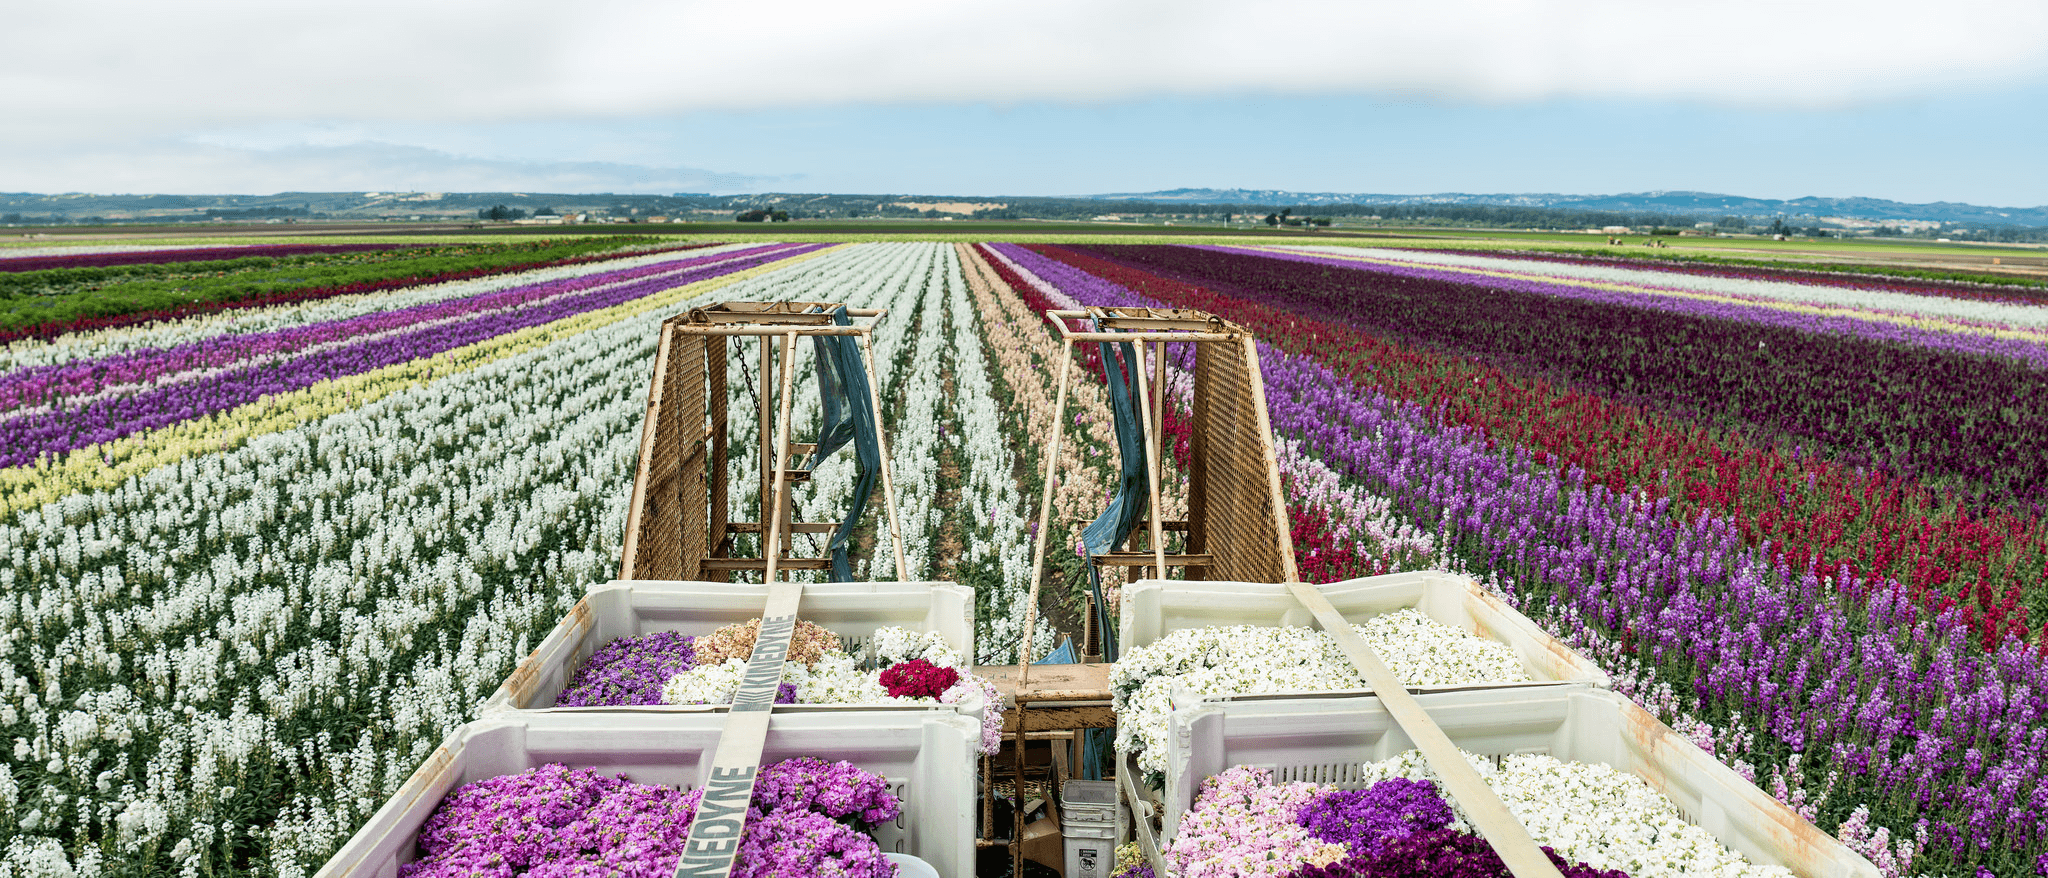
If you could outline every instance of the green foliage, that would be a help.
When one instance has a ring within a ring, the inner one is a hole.
[[[384,251],[246,258],[218,261],[69,268],[0,274],[0,332],[16,331],[39,325],[136,314],[198,303],[227,303],[307,291],[381,288],[393,282],[417,283],[523,269],[651,242],[648,238],[598,237],[447,246]]]

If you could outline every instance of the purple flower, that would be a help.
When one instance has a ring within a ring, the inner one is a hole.
[[[270,332],[228,336],[163,350],[150,350],[17,372],[0,377],[0,408],[20,411],[0,418],[0,467],[19,466],[49,456],[235,408],[266,396],[302,389],[324,381],[435,355],[508,333],[640,299],[686,284],[741,271],[824,246],[807,246],[700,257],[520,286],[481,295]]]
[[[900,802],[883,778],[861,770],[846,761],[828,763],[815,757],[799,757],[780,762],[763,769],[757,777],[754,790],[754,801],[765,810],[808,810],[836,819],[848,820],[864,828],[875,826],[896,818],[900,813]]]
[[[1371,853],[1351,857],[1326,866],[1307,866],[1292,873],[1290,878],[1508,878],[1511,873],[1487,843],[1479,837],[1446,829],[1431,829],[1391,839]],[[1569,863],[1545,846],[1543,851],[1566,878],[1629,878],[1625,873],[1615,870],[1599,870],[1581,863]]]
[[[1418,831],[1444,828],[1456,818],[1432,781],[1392,777],[1362,790],[1341,790],[1319,796],[1302,807],[1296,820],[1320,841],[1345,844],[1355,856],[1367,854],[1392,840],[1402,838]]]
[[[732,878],[781,878],[785,876],[807,876],[811,878],[892,878],[897,874],[895,866],[884,858],[878,844],[866,834],[818,813],[801,810],[762,811],[750,808],[746,832],[741,842]]]
[[[626,705],[660,705],[662,686],[674,675],[694,668],[693,638],[676,632],[657,632],[645,635],[615,639],[596,651],[577,671],[556,701],[559,707],[584,707]]]
[[[450,878],[479,875],[537,878],[597,875],[670,878],[678,862],[702,792],[631,783],[623,778],[554,764],[470,783],[449,793],[421,827],[417,860],[400,866],[399,878]],[[842,762],[831,765],[807,757],[764,768],[735,863],[734,876],[808,875],[888,878],[897,874],[872,837],[824,812],[835,809],[888,821],[898,814],[897,802],[882,779]],[[773,793],[773,803],[761,798],[764,787]]]

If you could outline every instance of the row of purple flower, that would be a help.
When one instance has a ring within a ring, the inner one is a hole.
[[[114,355],[22,369],[0,375],[0,412],[40,404],[61,404],[63,399],[94,394],[111,387],[157,381],[183,372],[229,366],[250,359],[303,350],[316,345],[386,332],[432,321],[471,316],[495,309],[531,307],[549,298],[631,280],[665,277],[734,260],[780,252],[801,245],[773,245],[738,251],[657,262],[633,268],[587,274],[553,281],[525,284],[496,291],[265,332],[230,334],[170,347],[142,349]]]
[[[1638,308],[1796,330],[1805,333],[1830,334],[2018,361],[2038,369],[2048,368],[2048,343],[1981,332],[1944,331],[1906,323],[1841,313],[1822,313],[1778,307],[1761,301],[1754,304],[1707,300],[1692,296],[1615,290],[1580,284],[1561,278],[1550,282],[1519,278],[1504,278],[1414,265],[1370,264],[1372,274],[1452,282],[1505,291],[1566,298],[1606,305]],[[1301,252],[1259,250],[1258,256],[1352,270],[1361,269],[1359,261]],[[1246,251],[1223,246],[1191,245],[1201,249],[1234,254]],[[1673,287],[1672,293],[1691,292]]]
[[[205,372],[202,380],[174,381],[139,387],[132,393],[99,395],[82,405],[27,411],[0,422],[0,467],[22,466],[43,458],[234,408],[270,395],[301,389],[319,382],[426,357],[516,331],[631,301],[681,285],[737,272],[826,245],[801,245],[664,272],[632,269],[639,277],[621,282],[610,273],[530,285],[455,302],[410,309],[412,322],[427,324],[413,329],[391,328],[366,340],[346,341],[380,323],[382,315],[370,315],[368,322],[340,328],[318,325],[281,331],[244,353],[245,359],[264,351],[284,355]],[[324,338],[342,341],[294,357],[289,352]],[[173,353],[163,360],[174,367],[184,355]]]

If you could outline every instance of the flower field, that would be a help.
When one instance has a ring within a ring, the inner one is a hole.
[[[1118,465],[1105,392],[1082,381],[1066,423],[1049,423],[1060,347],[1038,311],[1078,305],[1152,305],[1208,309],[1256,331],[1303,576],[1316,582],[1430,567],[1472,575],[1611,673],[1619,689],[1894,875],[2048,875],[2048,659],[2048,382],[2048,306],[2019,292],[1760,270],[1645,268],[1620,262],[1317,246],[744,243],[570,260],[530,272],[265,300],[12,340],[0,354],[0,835],[0,875],[310,875],[593,585],[615,575],[659,321],[688,307],[730,299],[832,301],[890,309],[874,341],[912,577],[958,581],[976,588],[978,662],[1015,661],[1049,430],[1064,430],[1049,542],[1055,623],[1073,619],[1076,521],[1098,512]],[[856,475],[844,455],[824,463],[796,502],[806,521],[837,516]],[[1185,455],[1187,378],[1173,374],[1166,426]],[[857,574],[894,570],[886,539],[857,545]],[[733,472],[754,472],[752,424],[736,417]],[[758,367],[750,347],[733,346],[736,378]],[[817,418],[815,395],[797,395],[798,424]],[[738,519],[759,504],[735,478]],[[753,411],[750,389],[734,385],[734,412]]]

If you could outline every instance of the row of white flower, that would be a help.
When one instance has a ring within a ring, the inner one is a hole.
[[[589,585],[614,574],[657,326],[672,309],[651,312],[387,396],[378,402],[249,442],[235,451],[187,459],[106,491],[66,496],[0,527],[0,649],[16,659],[0,667],[13,784],[0,791],[0,824],[41,838],[109,837],[142,863],[170,849],[188,873],[207,868],[206,852],[252,831],[244,815],[269,812],[279,792],[253,790],[257,776],[281,782],[288,802],[258,840],[278,874],[302,874],[338,846]],[[869,254],[854,248],[731,284],[705,299],[814,298]]]
[[[1312,628],[1241,625],[1180,629],[1147,644],[1129,649],[1113,667],[1110,678],[1118,721],[1117,750],[1139,752],[1139,767],[1148,773],[1165,771],[1168,720],[1175,696],[1210,696],[1364,688],[1366,684],[1328,635]],[[1519,658],[1507,644],[1480,637],[1436,621],[1412,608],[1374,616],[1352,627],[1407,686],[1429,686],[1529,680]]]
[[[1336,246],[1295,245],[1273,249],[1352,257],[1425,267],[1439,266],[1543,276],[1567,283],[1575,281],[1685,290],[1766,302],[1788,302],[1916,316],[1933,316],[1989,326],[2034,329],[2048,328],[2048,310],[2037,306],[1858,288],[1729,277],[1563,262],[1545,262],[1440,251],[1392,250]]]
[[[611,260],[369,293],[226,311],[178,320],[65,334],[48,340],[21,339],[0,347],[0,373],[37,366],[52,365],[145,349],[169,347],[228,336],[279,330],[490,293],[514,287],[685,259],[692,259],[762,246],[764,241],[632,256]]]
[[[954,390],[948,404],[957,421],[956,446],[966,467],[957,513],[964,528],[965,553],[957,562],[957,579],[971,579],[977,594],[977,660],[987,664],[1016,663],[1031,572],[1033,502],[1038,498],[1024,498],[1017,481],[1018,459],[1012,448],[1016,438],[1005,433],[980,322],[984,317],[974,305],[965,282],[950,282],[964,272],[955,247],[947,293],[948,331],[954,343]],[[1049,650],[1054,636],[1050,625],[1041,618],[1034,636],[1034,649]],[[1011,380],[1027,380],[1032,376],[1011,376]]]

